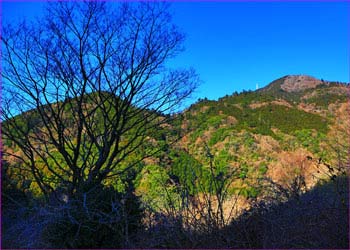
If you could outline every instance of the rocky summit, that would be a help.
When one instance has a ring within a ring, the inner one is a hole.
[[[281,85],[281,89],[288,92],[295,92],[304,90],[308,89],[312,89],[322,84],[326,84],[325,82],[310,76],[304,75],[290,75],[286,77]]]

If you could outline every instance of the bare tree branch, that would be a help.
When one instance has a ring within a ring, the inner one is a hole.
[[[183,35],[171,22],[167,4],[150,2],[109,4],[101,2],[54,2],[47,6],[47,18],[40,22],[4,28],[2,40],[3,62],[2,77],[4,81],[2,123],[4,139],[12,141],[21,152],[17,154],[31,170],[33,177],[45,194],[55,189],[57,185],[49,176],[55,179],[73,195],[86,185],[102,183],[104,179],[126,170],[120,167],[127,158],[131,167],[146,157],[146,153],[140,154],[135,152],[143,147],[162,124],[168,122],[170,116],[166,115],[177,111],[183,100],[190,96],[199,80],[194,71],[185,69],[169,70],[166,66],[167,61],[182,51]]]

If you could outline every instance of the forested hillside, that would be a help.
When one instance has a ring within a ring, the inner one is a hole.
[[[70,193],[61,182],[65,175],[64,161],[53,146],[46,146],[45,150],[50,157],[45,161],[41,156],[34,157],[41,175],[31,175],[31,165],[22,160],[26,153],[20,145],[5,133],[3,137],[4,153],[2,163],[3,240],[5,247],[90,247],[94,246],[113,247],[229,247],[346,247],[348,242],[348,227],[344,218],[348,218],[348,189],[347,170],[349,166],[349,120],[350,104],[348,100],[349,86],[343,83],[327,82],[304,76],[286,76],[273,82],[262,89],[228,95],[216,101],[201,99],[181,113],[172,116],[149,110],[137,111],[138,107],[132,107],[134,118],[149,117],[162,123],[155,123],[143,145],[122,158],[111,173],[111,178],[107,178],[97,187],[84,187],[83,191],[77,190],[72,192],[82,192],[82,202]],[[28,139],[40,145],[40,141],[36,141],[38,131],[48,131],[38,117],[38,110],[32,110],[3,122],[3,129],[15,128],[14,124],[25,127],[28,132]],[[276,236],[264,227],[273,228],[276,214],[286,214],[281,223],[284,234],[303,237],[303,241],[296,240],[289,242],[282,236]],[[17,240],[14,235],[33,226],[39,219],[34,229],[38,238]],[[69,109],[65,109],[63,118],[69,130],[74,130],[74,119]],[[139,143],[130,139],[138,129],[137,125],[122,137],[120,144]],[[42,184],[48,182],[51,188],[45,196],[34,176],[40,176]],[[103,118],[103,112],[96,108],[94,116],[97,122],[94,129],[105,129],[97,123]],[[93,102],[95,95],[85,97],[85,106],[94,110]],[[99,152],[97,147],[91,151],[92,159]],[[308,239],[301,231],[306,229],[311,231]],[[110,107],[109,114],[112,118],[117,111]],[[292,221],[298,221],[294,228],[287,228]],[[39,204],[46,204],[44,210],[37,211]],[[248,231],[243,235],[240,228],[244,228]],[[106,97],[111,94],[105,93],[98,98]],[[322,223],[315,229],[313,223]],[[282,89],[287,82],[289,89]],[[90,227],[97,227],[99,233]],[[339,231],[331,231],[337,226]],[[69,101],[73,106],[76,101]],[[297,83],[303,87],[298,89]]]
[[[172,17],[172,10],[168,1],[48,1],[39,18],[28,21],[7,21],[1,28],[1,95],[1,248],[22,249],[169,248],[338,248],[349,249],[349,208],[350,90],[348,83],[333,82],[304,75],[287,75],[267,84],[261,89],[231,93],[217,100],[201,99],[193,103],[193,95],[202,81],[195,69],[185,66],[198,58],[189,51],[191,60],[173,61],[184,49],[186,35]],[[215,55],[216,60],[205,60],[207,70],[216,67],[225,75],[222,65],[230,65],[230,74],[241,72],[235,65],[241,65],[250,72],[260,64],[259,57],[269,58],[273,54],[300,52],[300,48],[278,47],[289,41],[272,38],[261,43],[272,47],[255,48],[259,43],[248,34],[266,37],[265,28],[255,32],[253,26],[248,29],[229,24],[235,32],[222,28],[234,15],[230,14],[230,18],[209,28],[198,22],[206,36],[198,42],[192,42],[202,55]],[[237,38],[249,37],[249,42],[241,44],[255,46],[249,57],[243,52],[235,64],[225,61],[216,62],[223,54],[231,60],[228,50],[241,48],[232,44]],[[274,75],[289,69],[283,65],[290,60],[270,58],[273,68],[263,70],[264,75]],[[301,63],[298,71],[318,72],[322,75],[334,71],[328,67],[312,69],[305,67],[312,62],[298,58]],[[214,35],[210,37],[207,31],[220,31],[234,36],[227,47]],[[224,87],[225,81],[210,72],[212,84]],[[258,8],[256,14],[265,14],[248,24],[254,24],[266,19],[266,13]],[[210,40],[209,48],[203,49],[198,45]],[[340,67],[345,63],[322,58]],[[192,105],[184,110],[184,105],[192,100]],[[231,74],[230,79],[245,79]],[[289,46],[299,45],[293,39]],[[219,45],[211,43],[214,36]],[[229,89],[240,89],[235,85]]]

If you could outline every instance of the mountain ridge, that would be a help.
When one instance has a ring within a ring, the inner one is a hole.
[[[315,89],[315,88],[323,86],[338,85],[348,85],[349,83],[342,82],[336,81],[331,81],[320,79],[317,78],[309,75],[303,74],[299,74],[295,75],[286,75],[275,80],[274,80],[265,86],[265,87],[258,89],[258,91],[269,91],[279,89],[283,91],[291,93],[294,92],[298,92],[311,89]]]
[[[285,76],[274,81],[263,90],[247,91],[225,96],[216,101],[202,99],[183,112],[175,115],[163,126],[156,127],[148,137],[142,148],[118,164],[114,177],[103,183],[104,187],[114,193],[120,193],[124,198],[129,184],[132,192],[145,208],[161,218],[172,218],[168,212],[183,215],[190,220],[186,213],[194,216],[195,221],[206,221],[208,209],[220,216],[225,221],[228,232],[236,232],[228,226],[250,218],[246,213],[254,212],[254,208],[263,204],[264,213],[277,204],[291,204],[291,208],[284,213],[294,212],[307,192],[346,173],[349,162],[348,154],[350,131],[350,121],[347,116],[350,112],[349,85],[336,83],[322,84],[313,78]],[[34,178],[30,174],[30,169],[16,157],[23,153],[17,144],[3,136],[3,145],[4,153],[2,163],[3,190],[11,200],[7,199],[7,204],[11,204],[12,200],[34,200],[42,197]],[[56,160],[46,162],[35,159],[41,169],[51,168],[58,169],[57,161],[64,163],[59,153],[50,147],[45,147]],[[41,123],[35,120],[35,110],[16,116],[26,122],[33,120],[33,134],[41,129]],[[123,172],[135,158],[146,154],[151,155],[134,165],[131,173]],[[57,191],[61,182],[47,171],[42,171],[42,176],[52,183],[57,183]],[[69,108],[64,115],[69,131],[74,127]],[[295,218],[310,218],[309,213],[303,217],[296,213]],[[155,224],[168,226],[169,224],[154,220]],[[294,219],[285,221],[286,225],[296,223]],[[155,113],[156,119],[161,118],[164,114]],[[276,213],[272,211],[271,216],[273,222],[276,217]],[[128,136],[132,135],[131,131],[121,143],[127,142]],[[96,115],[96,128],[101,118]],[[287,92],[281,86],[287,86],[287,90],[299,90]],[[319,204],[323,204],[323,199],[318,199]],[[330,196],[337,194],[333,190]],[[319,219],[323,223],[323,214]],[[32,133],[26,138],[33,138]],[[42,146],[37,142],[38,149]],[[148,154],[151,150],[155,154]],[[242,231],[240,226],[238,232]]]
[[[232,169],[237,169],[239,178],[230,186],[231,191],[241,193],[247,198],[258,197],[262,191],[256,186],[259,178],[270,178],[282,185],[289,185],[296,174],[294,171],[304,165],[304,170],[297,170],[307,172],[306,182],[309,188],[318,182],[311,177],[315,172],[318,162],[305,160],[309,157],[313,159],[321,159],[331,165],[336,164],[336,157],[326,150],[330,150],[326,143],[334,138],[334,132],[338,132],[337,128],[338,124],[347,122],[346,113],[350,105],[348,94],[350,89],[348,85],[342,84],[322,84],[322,81],[314,78],[295,76],[285,76],[272,82],[266,88],[255,91],[247,91],[223,97],[216,101],[204,99],[191,105],[188,109],[176,115],[179,119],[157,130],[149,142],[149,146],[160,151],[157,155],[148,158],[142,162],[143,166],[147,171],[141,171],[138,175],[136,184],[136,192],[141,196],[157,200],[158,191],[151,192],[152,187],[152,174],[148,175],[144,172],[161,172],[165,183],[171,187],[172,179],[182,181],[187,178],[196,178],[189,176],[183,176],[183,163],[190,162],[200,171],[208,171],[210,163],[208,149],[214,158],[216,163],[224,173]],[[298,91],[287,92],[280,87],[289,79],[288,84],[297,84]],[[13,152],[20,150],[5,138],[4,143],[4,149]],[[183,138],[175,144],[170,144],[170,138],[178,133]],[[13,173],[7,175],[16,177],[16,169],[6,168]],[[3,159],[11,164],[12,160],[7,156]],[[120,184],[110,182],[109,185],[116,186]],[[23,185],[22,180],[18,179],[19,186]],[[195,183],[195,179],[187,181]],[[38,188],[32,185],[30,189]],[[323,178],[320,174],[317,178]]]

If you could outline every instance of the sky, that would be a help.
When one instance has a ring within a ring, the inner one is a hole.
[[[307,74],[321,79],[345,82],[350,82],[349,64],[350,56],[349,50],[350,38],[350,2],[284,2],[280,1],[272,2],[233,2],[221,1],[217,2],[175,1],[171,6],[171,11],[173,15],[173,22],[186,34],[185,51],[168,63],[173,67],[193,67],[200,76],[201,83],[193,98],[206,98],[214,100],[236,91],[251,90],[265,86],[272,81],[286,75]],[[42,13],[43,2],[19,2],[2,2],[2,22],[14,22],[22,18],[30,19]]]

